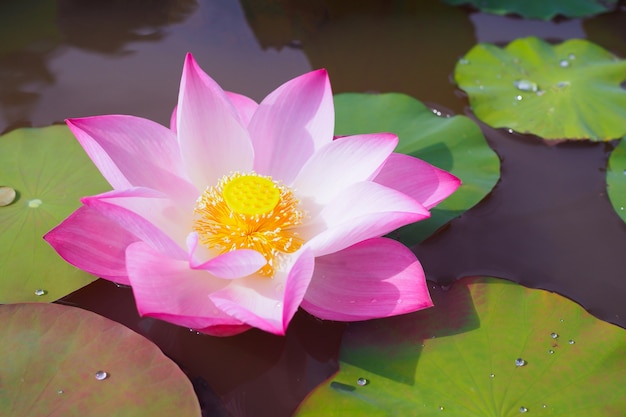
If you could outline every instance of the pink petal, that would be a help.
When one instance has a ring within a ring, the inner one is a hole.
[[[240,118],[244,125],[247,126],[258,106],[257,102],[246,96],[232,92],[225,91],[225,93],[237,110]],[[177,106],[175,106],[170,117],[170,129],[176,133],[177,131]]]
[[[125,261],[125,253],[127,246],[139,239],[113,221],[94,210],[83,206],[78,209],[60,224],[46,234],[44,238],[58,253],[61,257],[74,266],[94,275],[117,283],[129,285]]]
[[[94,209],[140,239],[150,244],[154,249],[179,259],[188,259],[187,252],[184,248],[187,235],[192,229],[191,221],[193,213],[193,207],[189,208],[188,212],[163,195],[153,190],[142,188],[134,188],[129,190],[113,191],[90,197],[86,197],[81,200],[86,206]]]
[[[260,104],[248,126],[250,131],[255,152],[254,170],[263,175],[269,175],[288,184],[292,182],[307,159],[320,147],[332,141],[334,126],[334,107],[330,85],[326,70],[317,70],[288,81],[270,94]]]
[[[177,128],[176,124],[177,118],[177,106],[175,106],[170,117],[170,130],[177,134]]]
[[[213,256],[209,259],[201,259],[200,250],[203,246],[198,246],[198,234],[194,232],[188,235],[187,240],[187,245],[190,256],[189,261],[191,269],[197,269],[204,270],[219,278],[228,279],[234,279],[243,277],[254,273],[264,266],[267,262],[263,255],[254,250],[244,249],[236,250]]]
[[[285,293],[283,299],[283,314],[282,319],[284,331],[286,331],[289,323],[293,317],[301,303],[306,293],[313,275],[315,262],[312,252],[307,248],[303,248],[297,254],[294,264],[288,272],[285,287]]]
[[[189,176],[198,189],[202,190],[207,186],[216,184],[219,178],[234,171],[249,172],[253,165],[253,151],[249,136],[244,123],[234,105],[218,84],[202,71],[191,55],[188,54],[185,61],[179,95],[176,126],[181,153]]]
[[[387,160],[378,174],[374,179],[375,182],[397,190],[410,196],[420,202],[425,208],[430,209],[446,198],[451,194],[460,186],[461,182],[457,177],[426,162],[414,157],[407,155],[394,153]]]
[[[116,115],[68,119],[67,124],[89,156],[114,189],[124,189],[138,186],[156,189],[177,198],[196,198],[199,192],[187,181],[175,136],[169,129],[149,120],[131,116]]]
[[[321,210],[320,214],[307,225],[298,230],[307,242],[307,246],[311,247],[316,257],[326,255],[348,247],[367,239],[384,235],[400,227],[429,217],[430,213],[418,202],[404,194],[376,183],[370,182],[357,183],[346,189],[328,205]]]
[[[433,305],[429,295],[422,267],[411,251],[399,242],[385,238],[376,238],[365,241],[333,254],[316,258],[314,275],[302,305],[305,310],[319,318],[342,321],[354,321],[393,316],[413,312]]]
[[[251,326],[243,324],[238,325],[219,325],[211,326],[201,329],[195,329],[199,332],[213,336],[224,337],[229,336],[233,336],[249,330]]]
[[[310,251],[305,249],[285,257],[289,263],[284,270],[277,271],[273,277],[256,276],[243,278],[232,282],[230,286],[211,294],[211,299],[221,310],[233,317],[249,325],[274,334],[283,335],[304,296],[313,272],[314,260]]]
[[[238,111],[240,118],[246,127],[248,125],[259,105],[255,101],[248,97],[244,95],[238,94],[233,92],[225,91],[227,96]]]
[[[210,334],[210,328],[217,326],[239,326],[244,325],[240,321],[232,318],[218,309],[210,299],[208,295],[228,285],[229,281],[213,277],[205,271],[189,269],[187,262],[166,257],[155,251],[148,245],[142,242],[137,242],[130,245],[126,252],[128,274],[135,298],[138,310],[141,315],[158,318],[178,325],[195,329],[202,329]]]
[[[370,180],[393,151],[398,142],[397,135],[383,133],[381,134],[359,135],[340,138],[325,145],[316,152],[306,163],[293,183],[293,188],[297,190],[299,196],[309,197],[318,204],[326,204],[339,194],[342,190],[355,183]]]

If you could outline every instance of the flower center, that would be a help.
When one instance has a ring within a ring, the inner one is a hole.
[[[255,173],[245,174],[235,173],[221,178],[216,186],[208,187],[197,200],[194,210],[196,216],[192,229],[198,233],[200,242],[207,247],[216,249],[223,253],[238,249],[253,249],[261,253],[268,262],[259,272],[263,275],[272,276],[276,267],[277,259],[281,253],[292,253],[299,249],[303,243],[294,228],[302,223],[304,213],[298,206],[299,202],[294,196],[291,190],[278,184],[269,177],[259,175]]]
[[[223,187],[222,195],[227,205],[233,212],[246,215],[262,215],[267,213],[274,209],[280,200],[280,191],[277,185],[269,178],[253,175],[244,175],[230,179]]]

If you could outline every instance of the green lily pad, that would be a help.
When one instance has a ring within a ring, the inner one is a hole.
[[[0,415],[7,416],[138,416],[200,416],[200,408],[192,386],[185,374],[150,341],[119,324],[89,311],[63,305],[27,303],[0,306],[0,354],[3,364],[0,370]]]
[[[626,221],[626,144],[625,139],[622,139],[609,157],[607,169],[607,191],[609,199],[616,212],[625,223]]]
[[[575,139],[610,140],[626,135],[626,92],[620,85],[626,78],[626,61],[620,60],[602,48],[588,41],[575,39],[554,46],[534,37],[516,39],[503,49],[488,43],[479,44],[470,50],[456,65],[454,75],[455,80],[460,88],[467,92],[472,109],[478,118],[494,128],[506,127],[524,133],[531,133],[547,139]]]
[[[99,193],[108,190],[109,186],[65,125],[52,127],[18,129],[0,137],[0,164],[2,171],[0,187],[4,187],[3,195],[12,188],[16,193],[15,198],[10,204],[0,207],[0,248],[0,303],[9,303],[30,301],[45,302],[54,301],[93,281],[95,277],[79,270],[65,262],[42,238],[45,233],[58,224],[80,206],[80,197]]]
[[[435,230],[473,206],[488,194],[498,181],[500,164],[498,157],[488,145],[478,126],[466,116],[441,117],[417,100],[407,95],[395,93],[371,94],[346,93],[335,95],[336,126],[335,135],[347,135],[377,132],[392,132],[399,136],[397,152],[413,155],[455,175],[463,181],[458,190],[432,210],[431,218],[400,229],[396,237],[408,245],[415,244],[432,234]]]
[[[529,289],[511,282],[492,278],[472,277],[458,281],[447,292],[440,289],[431,291],[436,307],[415,313],[388,319],[351,324],[345,333],[340,356],[340,371],[333,378],[317,388],[301,406],[297,416],[415,416],[511,417],[526,413],[530,415],[580,417],[621,415],[626,405],[626,331],[593,317],[577,304],[559,295],[542,290]]]
[[[552,0],[550,1],[540,0],[442,0],[446,3],[452,5],[461,5],[468,4],[484,12],[501,15],[512,14],[516,14],[526,18],[536,19],[549,20],[557,16],[562,16],[570,18],[579,17],[585,17],[614,10],[617,5],[617,0]]]

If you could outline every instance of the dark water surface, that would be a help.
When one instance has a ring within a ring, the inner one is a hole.
[[[456,61],[478,41],[504,44],[518,37],[534,35],[553,41],[585,37],[621,56],[626,57],[626,13],[620,12],[583,20],[543,22],[482,14],[429,1],[251,1],[137,0],[131,1],[29,0],[0,2],[0,132],[23,126],[43,126],[73,117],[114,113],[134,114],[166,124],[176,100],[184,55],[188,50],[222,87],[260,99],[283,82],[316,67],[328,68],[334,92],[401,91],[436,107],[471,116],[466,99],[449,80]],[[531,287],[555,290],[581,304],[597,317],[626,327],[626,267],[626,226],[615,214],[606,197],[605,166],[613,143],[564,143],[549,146],[536,137],[513,134],[481,125],[488,141],[502,159],[502,179],[487,198],[426,241],[414,248],[430,279],[446,285],[463,276],[481,274],[510,279]],[[283,338],[253,330],[231,338],[214,338],[137,315],[131,290],[100,280],[66,297],[61,302],[89,309],[124,324],[153,340],[188,373],[195,385],[206,415],[227,416],[287,416],[307,393],[336,369],[338,348],[344,324],[320,321],[300,311]]]

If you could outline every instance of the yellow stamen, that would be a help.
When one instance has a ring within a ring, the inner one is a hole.
[[[197,215],[192,228],[198,233],[200,242],[207,247],[216,249],[223,253],[238,249],[254,249],[261,253],[268,262],[259,272],[263,275],[272,276],[276,267],[277,257],[282,253],[292,253],[299,249],[303,241],[293,229],[302,223],[304,213],[298,206],[299,202],[290,190],[276,183],[269,177],[260,176],[254,173],[246,174],[235,173],[221,178],[216,186],[208,187],[198,199],[194,211]]]

